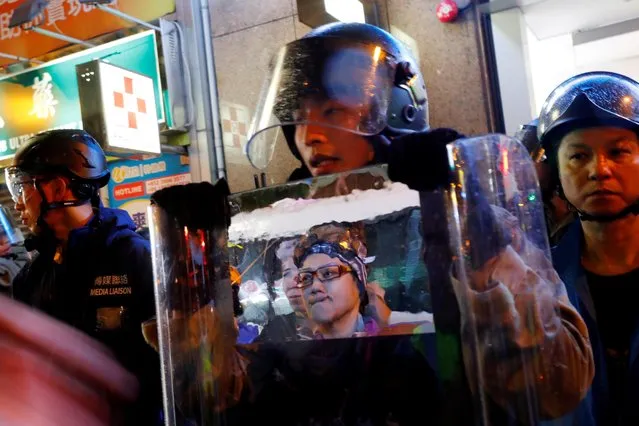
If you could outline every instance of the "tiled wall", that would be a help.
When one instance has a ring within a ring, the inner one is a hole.
[[[304,35],[310,28],[298,21],[296,0],[210,0],[214,40],[214,50],[225,141],[225,150],[229,182],[232,191],[237,192],[254,188],[253,175],[258,172],[248,163],[242,151],[243,137],[255,108],[271,56],[283,45]],[[442,24],[436,19],[435,10],[438,0],[388,0],[386,14],[390,25],[398,28],[416,41],[430,99],[431,125],[453,127],[467,134],[486,133],[488,126],[475,25],[473,8],[466,11],[455,24]],[[269,183],[283,182],[298,164],[284,143],[276,148],[274,159],[266,171]]]

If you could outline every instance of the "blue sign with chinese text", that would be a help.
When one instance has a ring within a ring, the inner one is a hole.
[[[111,179],[108,186],[109,207],[127,210],[132,217],[139,229],[147,226],[146,210],[149,205],[150,196],[156,191],[170,186],[184,184],[191,182],[191,177],[188,156],[182,156],[174,154],[163,154],[159,156],[144,156],[142,160],[121,160],[110,163]]]

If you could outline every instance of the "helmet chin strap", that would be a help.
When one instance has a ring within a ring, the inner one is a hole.
[[[40,195],[41,199],[40,208],[40,212],[39,216],[37,220],[37,224],[41,229],[45,230],[50,228],[44,219],[46,213],[51,210],[63,208],[74,207],[89,204],[92,200],[75,200],[61,201],[50,203],[48,202],[45,194],[40,185],[36,183],[35,186]]]
[[[71,200],[67,201],[62,201],[58,202],[50,203],[47,204],[46,210],[50,210],[69,207],[75,207],[87,204],[90,204],[90,200]]]
[[[592,215],[577,209],[577,213],[582,221],[589,221],[603,223],[609,223],[626,217],[632,214],[635,215],[639,215],[639,200],[632,204],[615,214],[607,215]]]

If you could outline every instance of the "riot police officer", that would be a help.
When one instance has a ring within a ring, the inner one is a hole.
[[[130,424],[156,424],[160,421],[161,397],[159,359],[150,347],[145,344],[140,325],[155,314],[150,249],[148,242],[135,233],[135,226],[126,211],[106,208],[100,202],[99,189],[108,183],[110,176],[105,155],[97,141],[83,130],[55,130],[35,135],[15,155],[12,166],[6,169],[6,181],[23,222],[35,234],[26,245],[38,255],[20,273],[13,283],[15,298],[75,327],[105,344],[114,352],[119,362],[137,376],[142,388],[136,405],[130,408],[126,418]]]
[[[555,246],[575,218],[574,211],[570,207],[564,198],[560,196],[556,179],[558,176],[553,171],[537,135],[538,123],[538,118],[529,123],[521,126],[515,136],[527,149],[535,162],[542,198],[544,204],[546,225],[551,246]]]
[[[558,192],[578,214],[578,218],[568,229],[553,253],[554,264],[566,285],[569,297],[586,321],[595,355],[596,376],[588,396],[572,415],[578,425],[633,425],[639,423],[639,414],[633,403],[639,395],[637,352],[639,310],[635,304],[639,271],[639,187],[637,180],[639,168],[639,83],[625,76],[607,72],[594,72],[575,76],[560,84],[549,96],[543,106],[539,120],[538,135],[548,160]]]

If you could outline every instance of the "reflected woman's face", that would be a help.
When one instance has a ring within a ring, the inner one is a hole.
[[[298,269],[293,260],[293,256],[291,256],[281,260],[282,272],[283,273],[282,280],[282,286],[289,303],[295,312],[304,312],[304,304],[302,294],[302,290],[298,288],[295,279],[297,275]]]
[[[317,324],[329,326],[345,317],[358,314],[360,302],[359,291],[356,280],[352,273],[346,273],[338,277],[321,283],[316,275],[312,284],[304,288],[303,293],[304,300],[310,317]],[[325,254],[321,253],[308,256],[298,272],[314,272],[322,268],[330,266],[338,266],[349,267],[340,261]]]

